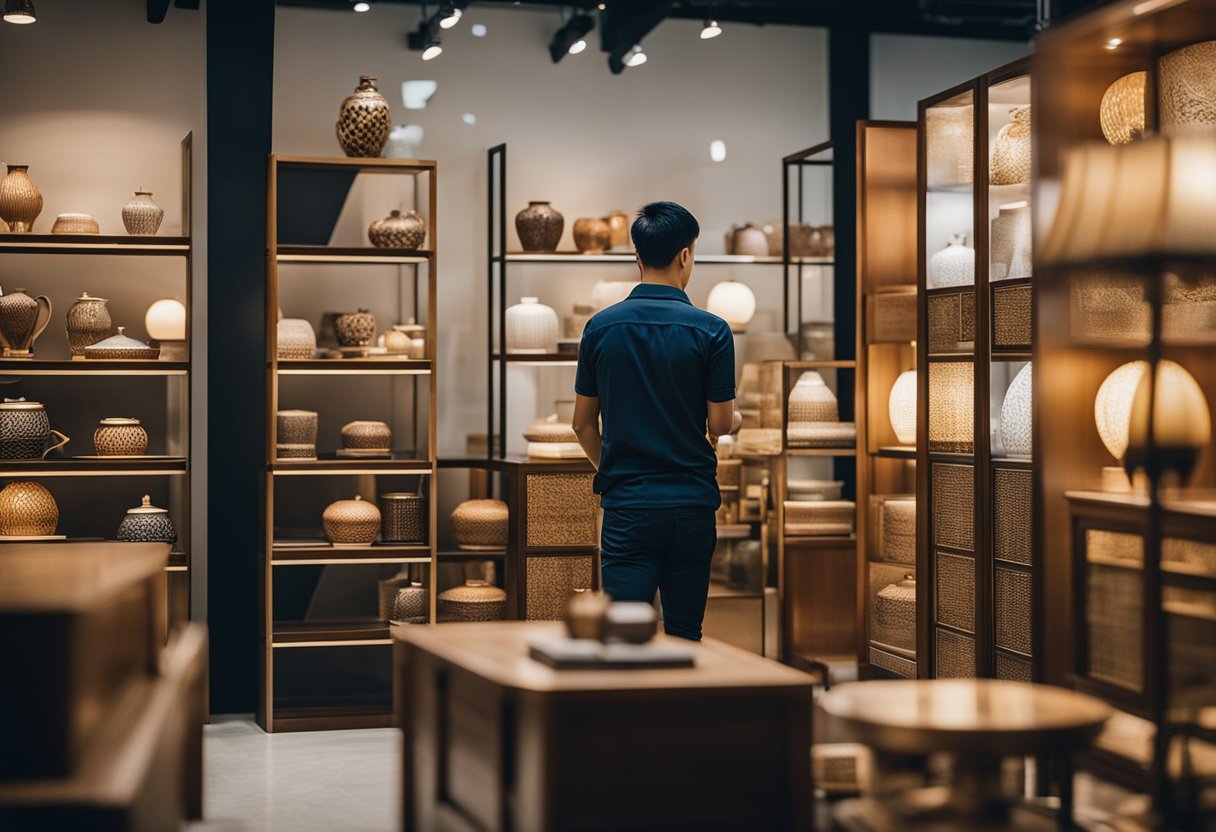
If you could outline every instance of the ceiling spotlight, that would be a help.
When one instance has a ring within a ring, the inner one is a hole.
[[[722,33],[722,29],[717,21],[713,19],[709,19],[704,22],[703,28],[700,34],[700,39],[709,39],[717,37]]]
[[[1123,40],[1118,37],[1114,37],[1105,42],[1105,48],[1108,50],[1115,50],[1122,44]]]
[[[31,24],[37,21],[33,0],[6,0],[4,10],[3,18],[5,22],[16,24]]]
[[[420,22],[416,31],[407,34],[407,48],[413,51],[421,51],[423,60],[428,61],[438,57],[442,52],[441,40],[437,35],[438,17],[433,17],[428,20],[424,19]]]
[[[578,54],[586,49],[587,44],[585,38],[595,25],[595,21],[593,17],[587,14],[578,14],[565,23],[554,35],[549,44],[549,50],[553,62],[558,63],[567,54]]]
[[[455,26],[461,19],[463,14],[462,10],[451,3],[445,3],[440,7],[439,14],[439,26],[444,29],[449,29]]]
[[[359,13],[364,13],[369,11],[372,5],[368,2],[357,2],[353,4],[353,11]]]
[[[624,65],[628,67],[635,67],[640,66],[648,60],[647,56],[639,44],[635,44],[628,52],[623,60]]]
[[[443,50],[440,42],[437,41],[432,43],[423,50],[421,57],[423,61],[429,61],[441,55]]]

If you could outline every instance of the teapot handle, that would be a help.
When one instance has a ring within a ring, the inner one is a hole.
[[[42,458],[45,459],[48,454],[55,450],[61,448],[69,442],[70,438],[57,430],[51,429],[49,434],[53,434],[61,440],[59,442],[46,448],[42,454]]]
[[[35,298],[40,308],[40,313],[36,321],[30,340],[31,350],[33,343],[42,333],[49,323],[52,313],[52,306],[50,300],[45,296],[39,296]],[[43,309],[45,309],[45,314],[41,314]]]

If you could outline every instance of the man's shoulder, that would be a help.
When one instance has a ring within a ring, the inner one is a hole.
[[[722,318],[692,305],[691,304],[668,304],[663,307],[663,320],[657,322],[691,327],[713,335],[730,334],[730,327]],[[646,322],[657,323],[652,318],[642,319],[631,306],[632,301],[626,300],[607,307],[593,315],[584,327],[584,337],[614,325]]]

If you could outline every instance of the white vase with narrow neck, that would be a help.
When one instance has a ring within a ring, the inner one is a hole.
[[[933,287],[942,288],[970,285],[974,285],[975,251],[966,245],[967,234],[954,234],[946,247],[933,254],[929,263],[929,277]]]
[[[555,310],[543,304],[535,297],[522,297],[520,303],[506,309],[506,340],[508,353],[537,354],[556,353],[559,330],[559,321]]]
[[[1031,241],[1031,213],[1029,203],[1024,201],[1000,205],[998,216],[991,222],[991,280],[1012,279],[1032,276]]]

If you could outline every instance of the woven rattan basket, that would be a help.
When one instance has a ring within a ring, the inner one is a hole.
[[[798,501],[786,500],[784,506],[786,533],[796,535],[847,535],[853,533],[856,508],[854,502],[845,500],[827,501]]]
[[[505,591],[478,580],[467,580],[464,585],[451,588],[438,595],[439,617],[441,621],[491,621],[503,619],[507,596]]]
[[[462,548],[500,548],[506,545],[508,537],[508,507],[504,501],[489,499],[476,499],[463,502],[454,509],[450,516],[450,525],[452,536],[457,545]]]
[[[427,507],[426,498],[421,494],[402,492],[393,492],[380,495],[380,506],[382,519],[381,538],[384,543],[403,544],[422,544],[426,543]]]
[[[856,427],[854,422],[816,422],[790,421],[787,430],[787,440],[790,447],[852,447],[856,442]]]
[[[916,559],[916,498],[893,498],[883,501],[880,519],[882,555],[885,560],[900,564],[913,565]]]
[[[874,626],[873,639],[884,644],[908,650],[914,650],[916,637],[916,582],[909,576],[902,581],[889,585],[878,592],[875,599],[873,622]]]
[[[826,480],[799,479],[788,481],[786,491],[791,500],[804,501],[823,501],[840,500],[843,490],[844,482],[839,480]]]
[[[378,618],[386,621],[390,619],[397,590],[410,584],[410,578],[407,571],[403,570],[390,578],[378,581]]]

